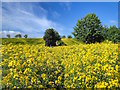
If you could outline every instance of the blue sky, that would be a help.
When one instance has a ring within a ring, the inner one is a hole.
[[[114,25],[118,26],[118,3],[116,2],[93,2],[52,2],[34,2],[32,3],[28,2],[24,2],[18,3],[20,2],[15,3],[6,2],[2,3],[2,32],[0,32],[3,36],[4,37],[9,33],[13,38],[14,36],[14,35],[19,33],[23,35],[28,33],[28,37],[35,38],[43,37],[44,33],[47,28],[53,28],[60,33],[61,37],[63,35],[69,36],[67,35],[73,35],[70,33],[74,31],[73,27],[76,25],[77,21],[78,20],[82,18],[86,15],[91,13],[95,13],[99,18],[101,20],[101,24],[103,25],[107,25],[108,27]]]

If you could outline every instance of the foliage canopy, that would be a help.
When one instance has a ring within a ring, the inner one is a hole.
[[[79,40],[81,40],[86,43],[91,43],[100,42],[104,40],[104,39],[101,32],[102,32],[102,26],[100,21],[98,17],[99,16],[97,16],[93,13],[91,14],[89,14],[82,18],[80,19],[82,20],[78,20],[76,26],[74,28],[74,32],[72,33],[75,37],[76,38]]]

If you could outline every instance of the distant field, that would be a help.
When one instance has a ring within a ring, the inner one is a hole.
[[[4,45],[12,43],[13,44],[33,44],[31,45],[36,44],[46,45],[45,44],[45,43],[43,39],[41,38],[27,38],[29,39],[21,38],[13,38],[7,39],[9,38],[3,38],[2,41],[3,46]],[[77,45],[81,43],[83,42],[81,42],[76,40],[76,39],[69,38],[65,38],[61,40],[68,46],[71,45]]]
[[[13,44],[44,44],[44,40],[41,38],[30,38],[32,39],[28,38],[29,39],[21,38],[14,38],[6,39],[8,38],[3,38],[2,41],[3,46],[4,45],[12,43]]]

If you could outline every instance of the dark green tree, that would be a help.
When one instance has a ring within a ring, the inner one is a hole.
[[[70,35],[68,35],[68,38],[72,38],[72,36]]]
[[[55,40],[57,41],[61,40],[61,38],[58,32],[57,31],[53,29],[55,33]]]
[[[17,34],[16,36],[15,34],[15,38],[21,38],[22,37],[21,34]]]
[[[25,33],[24,38],[27,38],[29,36],[26,34]]]
[[[64,36],[63,34],[62,38],[66,38],[65,34]]]
[[[106,41],[108,37],[108,33],[109,29],[105,24],[104,27],[102,29],[102,36],[103,36]]]
[[[120,42],[120,29],[118,28],[114,25],[115,26],[110,26],[109,30],[106,31],[106,39],[115,43],[116,43]]]
[[[62,40],[61,39],[59,33],[52,28],[48,29],[45,31],[45,34],[43,38],[45,41],[45,46],[56,46],[56,41]]]
[[[74,32],[71,34],[75,35],[73,36],[79,40],[81,40],[86,43],[91,43],[100,42],[104,40],[104,37],[102,35],[102,26],[100,21],[98,17],[98,16],[95,15],[97,14],[91,13],[93,14],[89,14],[82,18],[81,19],[80,21],[79,19],[75,27],[74,28]]]
[[[7,34],[7,37],[10,38],[10,34]]]

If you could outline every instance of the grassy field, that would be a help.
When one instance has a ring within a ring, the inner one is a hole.
[[[31,38],[27,39],[23,38],[14,38],[6,39],[8,38],[3,38],[2,40],[2,44],[5,45],[6,45],[11,43],[15,45],[18,44],[23,44],[21,45],[29,44],[34,45],[32,44],[36,45],[40,44],[44,46],[45,44],[44,40],[41,38]],[[82,44],[82,42],[75,40],[77,39],[67,38],[63,38],[62,41],[68,46],[75,45],[79,45],[81,42]]]
[[[41,38],[30,38],[32,39],[28,38],[29,39],[21,38],[14,38],[6,39],[8,38],[3,38],[2,40],[2,44],[5,45],[6,45],[11,43],[15,45],[16,44],[42,44],[40,45],[44,44],[44,40]]]
[[[72,39],[68,39],[62,39],[62,41],[68,46],[60,46],[49,48],[51,47],[45,47],[44,44],[44,40],[42,39],[3,39],[2,42],[2,47],[0,51],[2,54],[2,61],[0,64],[2,67],[2,78],[3,76],[2,84],[3,88],[53,88],[51,87],[58,88],[92,88],[90,89],[97,88],[111,88],[111,89],[120,87],[120,83],[119,78],[120,78],[119,71],[119,65],[120,63],[118,59],[118,44],[115,44],[107,41],[107,42],[91,44],[86,44],[76,41],[78,40]]]

